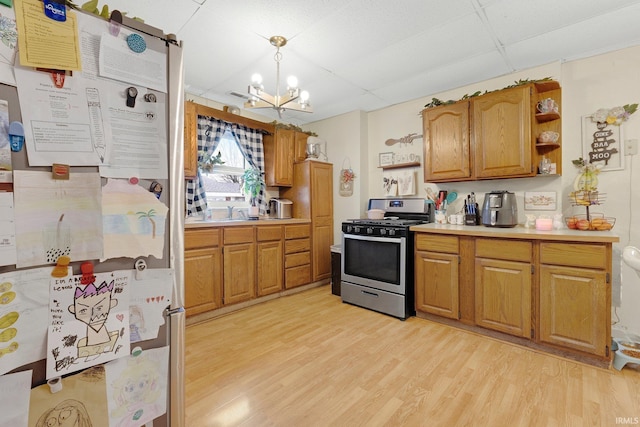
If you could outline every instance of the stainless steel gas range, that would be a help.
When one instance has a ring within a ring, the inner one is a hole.
[[[349,220],[342,223],[342,242],[341,291],[342,301],[397,317],[403,320],[415,314],[414,301],[414,259],[413,255],[414,233],[409,230],[409,226],[433,221],[431,205],[418,197],[405,199],[370,199],[368,209],[381,209],[385,211],[385,219],[380,220],[360,219]]]

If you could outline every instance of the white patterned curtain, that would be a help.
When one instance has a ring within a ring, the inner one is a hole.
[[[267,209],[267,203],[265,195],[266,188],[264,182],[264,173],[265,175],[264,164],[263,137],[262,131],[235,124],[231,124],[230,129],[239,145],[240,149],[250,166],[259,170],[263,178],[263,181],[257,199],[260,214],[265,214]]]
[[[214,152],[222,137],[227,130],[231,131],[238,144],[241,151],[251,166],[259,170],[264,177],[264,163],[262,133],[263,132],[240,125],[223,121],[210,117],[198,116],[197,123],[197,141],[198,163],[202,161],[206,156],[211,156]],[[203,185],[199,168],[196,177],[186,182],[186,196],[187,216],[199,214],[207,209],[206,192]],[[263,184],[257,198],[260,214],[266,213],[265,188]]]
[[[226,130],[228,123],[210,117],[198,116],[197,121],[197,146],[198,164],[207,156],[211,156],[215,150]],[[187,216],[197,214],[206,210],[207,206],[206,193],[203,184],[199,168],[197,168],[197,174],[195,178],[186,182],[186,196]]]

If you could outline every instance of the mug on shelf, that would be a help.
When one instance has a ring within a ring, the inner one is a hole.
[[[559,133],[554,131],[542,131],[538,137],[538,142],[541,143],[554,143],[558,141],[559,137]]]
[[[558,107],[555,101],[551,98],[547,98],[542,100],[537,103],[537,108],[538,112],[543,113],[558,112]]]

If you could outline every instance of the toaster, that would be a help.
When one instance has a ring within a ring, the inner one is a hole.
[[[507,191],[494,191],[485,194],[482,211],[482,224],[486,226],[497,227],[513,227],[517,225],[518,216],[516,199],[515,194]]]
[[[288,219],[292,217],[292,201],[287,199],[273,198],[269,202],[269,217],[276,219]]]

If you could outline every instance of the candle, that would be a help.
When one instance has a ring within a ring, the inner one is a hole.
[[[536,231],[537,230],[545,231],[552,230],[553,222],[554,221],[550,218],[537,218],[535,222]]]

